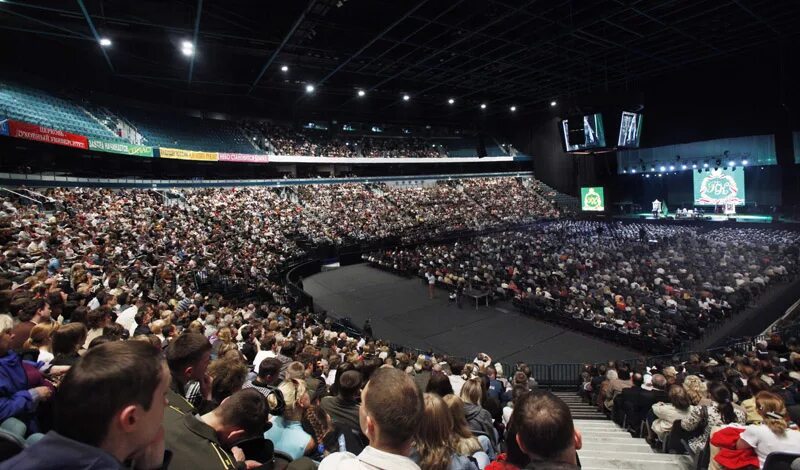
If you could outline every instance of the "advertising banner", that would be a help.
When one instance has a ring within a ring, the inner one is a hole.
[[[136,145],[125,142],[116,142],[97,139],[89,139],[89,149],[104,152],[113,153],[136,156],[150,157],[154,156],[153,148],[148,146]]]
[[[13,120],[8,120],[8,136],[29,140],[81,149],[88,149],[88,140],[85,136],[79,135]]]
[[[581,199],[582,211],[596,211],[601,212],[605,210],[604,203],[604,187],[581,187]]]
[[[159,152],[161,158],[200,161],[218,161],[218,152],[211,152],[193,151],[180,149],[166,148],[160,147]]]
[[[226,153],[219,153],[219,161],[224,162],[258,163],[268,163],[270,158],[266,155],[254,154]]]

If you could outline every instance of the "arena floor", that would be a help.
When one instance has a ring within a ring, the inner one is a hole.
[[[374,335],[408,347],[428,349],[457,356],[473,357],[479,352],[485,352],[495,360],[506,362],[525,361],[529,363],[573,363],[606,359],[630,359],[640,356],[636,351],[521,315],[509,302],[476,308],[465,300],[462,310],[449,301],[445,291],[437,289],[436,298],[429,300],[427,288],[420,279],[407,279],[361,264],[336,269],[303,279],[304,289],[314,297],[316,309],[326,309],[329,315],[337,318],[349,316],[359,328],[367,318],[371,318]]]

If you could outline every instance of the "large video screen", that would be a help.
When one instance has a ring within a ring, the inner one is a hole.
[[[733,169],[720,168],[709,171],[697,172],[693,172],[694,182],[694,205],[702,205],[707,206],[724,205],[727,203],[733,203],[736,205],[745,205],[745,197],[744,170],[741,166]]]
[[[640,140],[642,125],[643,115],[638,113],[623,111],[621,118],[620,127],[617,146],[621,148],[638,148],[640,144]]]
[[[604,197],[604,187],[581,187],[581,203],[582,211],[596,211],[601,212],[605,210]]]
[[[602,115],[598,113],[571,119],[583,119],[583,129],[585,138],[583,143],[570,143],[569,132],[569,119],[561,120],[561,126],[563,134],[565,146],[565,150],[568,152],[607,147],[606,145]]]

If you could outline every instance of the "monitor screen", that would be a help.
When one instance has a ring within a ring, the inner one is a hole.
[[[565,145],[565,150],[568,152],[602,148],[606,147],[603,122],[601,113],[587,115],[574,117],[560,121]],[[583,119],[583,135],[576,136],[574,132],[570,132],[570,129],[580,129],[580,123],[570,125],[570,120],[575,120],[578,119]]]
[[[621,148],[638,148],[640,144],[640,140],[642,125],[643,115],[638,113],[623,111],[621,118],[620,127],[617,146]]]
[[[707,171],[697,171],[693,172],[694,180],[694,204],[699,205],[722,206],[726,204],[745,205],[745,197],[744,170],[741,166],[733,169],[727,168],[718,168]]]
[[[604,187],[581,187],[581,205],[582,211],[592,211],[601,212],[605,210],[604,191]]]

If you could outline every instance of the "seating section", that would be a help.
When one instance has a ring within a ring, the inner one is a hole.
[[[115,139],[117,136],[77,103],[35,89],[8,84],[0,82],[0,116],[5,116],[9,118],[46,127],[104,139]]]

